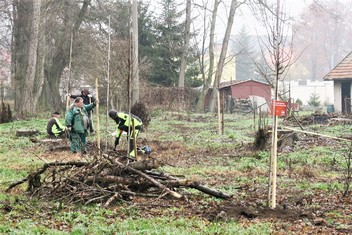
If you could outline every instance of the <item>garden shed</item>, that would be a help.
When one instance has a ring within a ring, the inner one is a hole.
[[[228,110],[232,109],[230,103],[232,102],[237,103],[235,102],[240,102],[244,104],[248,101],[250,101],[252,105],[257,106],[270,103],[271,97],[271,88],[269,84],[261,81],[253,80],[245,80],[243,81],[230,81],[221,83],[219,87],[220,94],[225,102],[225,106]]]
[[[334,112],[341,112],[347,114],[351,114],[351,101],[352,67],[352,51],[347,56],[328,73],[324,78],[325,81],[333,81],[334,85]]]
[[[269,84],[264,82],[253,80],[246,80],[242,81],[236,81],[224,82],[219,85],[220,94],[224,93],[225,96],[229,94],[232,98],[239,99],[249,99],[251,95],[252,96],[257,96],[262,97],[268,102],[270,101],[271,97],[271,88]]]

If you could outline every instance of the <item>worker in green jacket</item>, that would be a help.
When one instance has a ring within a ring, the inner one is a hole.
[[[60,112],[57,112],[57,111],[52,114],[52,118],[50,118],[47,124],[47,133],[50,139],[51,138],[62,138],[65,136],[65,132],[66,128],[60,121],[59,119],[60,117]]]
[[[130,151],[129,155],[132,157],[135,157],[134,144],[134,139],[138,137],[139,132],[142,128],[142,120],[138,117],[132,114],[131,113],[131,117],[128,113],[122,112],[118,112],[113,109],[109,110],[109,117],[115,121],[117,125],[116,136],[115,141],[115,145],[114,149],[116,149],[117,145],[119,144],[119,140],[123,132],[127,132],[127,138],[130,137]],[[134,128],[134,133],[133,131]]]
[[[96,103],[97,105],[98,100],[96,100],[92,103],[88,105],[84,105],[82,97],[77,97],[74,101],[74,103],[70,105],[66,112],[65,123],[69,132],[70,145],[70,149],[72,153],[83,152],[81,153],[86,153],[85,147],[87,143],[86,136],[87,138],[89,127],[89,117],[88,112],[95,108]]]

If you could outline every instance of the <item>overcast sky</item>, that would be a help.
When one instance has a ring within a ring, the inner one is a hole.
[[[243,4],[236,12],[235,16],[234,27],[231,34],[236,34],[241,28],[243,24],[252,35],[257,33],[261,34],[265,31],[260,27],[260,25],[256,19],[252,14],[252,13],[247,5]],[[281,0],[281,3],[288,16],[297,18],[302,11],[313,1],[311,0]],[[225,33],[227,20],[227,16],[224,14],[219,14],[218,27],[218,32],[219,36]]]
[[[260,25],[246,4],[242,4],[236,11],[235,18],[231,35],[236,35],[243,25],[247,28],[250,34],[257,34],[255,33],[263,34],[265,31],[260,29]],[[228,17],[231,0],[222,0],[223,3],[219,6],[218,12],[218,16],[216,28],[216,36],[217,40],[221,40],[225,33]],[[280,0],[286,10],[288,15],[292,17],[298,17],[301,12],[314,0]],[[208,1],[208,9],[212,9],[214,0],[192,0],[192,4],[197,4],[203,6],[203,2]],[[162,0],[146,0],[149,1],[153,9],[158,12],[159,5]],[[181,9],[184,9],[186,5],[186,0],[177,0]],[[193,7],[192,12],[192,17],[195,17],[195,15],[200,14],[199,8]],[[200,25],[203,23],[201,18],[202,17],[198,16],[199,24]],[[277,0],[266,0],[272,2]],[[243,0],[239,0],[240,3]]]

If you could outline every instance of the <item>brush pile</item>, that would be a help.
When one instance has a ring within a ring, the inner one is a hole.
[[[57,162],[45,163],[42,168],[30,174],[25,178],[8,186],[8,191],[20,184],[27,182],[28,186],[27,191],[31,196],[35,196],[42,199],[63,201],[69,203],[81,203],[86,204],[95,203],[99,203],[104,206],[108,206],[112,203],[121,200],[130,200],[136,197],[165,197],[182,198],[186,197],[174,189],[182,187],[194,188],[207,194],[220,198],[229,198],[229,196],[221,192],[209,188],[197,182],[177,178],[168,174],[155,170],[159,167],[159,163],[155,159],[145,156],[142,160],[137,160],[120,155],[113,155],[103,154],[100,158],[95,157],[91,160],[81,161]]]

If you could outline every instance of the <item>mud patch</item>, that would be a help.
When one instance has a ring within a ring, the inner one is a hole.
[[[246,218],[247,219],[264,219],[296,220],[304,218],[313,218],[311,212],[308,213],[299,209],[291,209],[279,207],[273,209],[261,207],[254,207],[249,205],[243,206],[236,204],[232,202],[225,202],[211,209],[211,210],[204,214],[205,218],[210,221],[229,220],[237,220]]]

